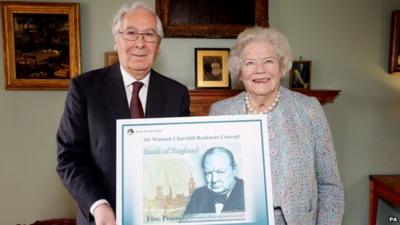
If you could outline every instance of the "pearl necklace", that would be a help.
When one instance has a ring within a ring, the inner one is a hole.
[[[245,100],[246,106],[248,112],[254,114],[266,114],[271,111],[275,108],[279,100],[280,96],[280,92],[278,91],[277,95],[272,103],[268,108],[268,109],[261,111],[256,110],[252,107],[250,102],[249,100],[249,96],[247,92],[246,92],[245,96]]]

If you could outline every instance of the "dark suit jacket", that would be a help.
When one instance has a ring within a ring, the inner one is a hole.
[[[94,223],[89,211],[91,204],[100,199],[107,199],[115,210],[116,186],[116,120],[131,118],[125,90],[119,64],[111,66],[88,72],[72,80],[66,100],[64,111],[57,134],[58,154],[58,160],[57,171],[63,183],[77,202],[79,207],[76,224],[81,225]],[[189,116],[189,97],[187,88],[183,85],[152,70],[150,77],[147,98],[145,117],[166,117]]]
[[[215,213],[215,202],[216,194],[207,188],[207,186],[203,186],[203,187],[196,189],[191,196],[190,200],[187,206],[184,214],[187,215],[191,214],[204,213]],[[235,177],[236,183],[228,198],[224,203],[224,208],[223,206],[222,212],[241,212],[245,210],[244,203],[244,189],[243,180]]]

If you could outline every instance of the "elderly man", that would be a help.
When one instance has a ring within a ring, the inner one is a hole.
[[[184,215],[202,213],[214,213],[218,214],[222,212],[239,212],[244,211],[244,189],[243,181],[235,176],[236,164],[233,155],[230,150],[222,147],[215,147],[209,149],[204,153],[201,164],[203,169],[206,185],[195,190],[193,193],[184,213]]]
[[[77,217],[77,225],[115,225],[116,185],[116,120],[130,118],[186,116],[190,115],[189,106],[189,97],[187,88],[183,85],[152,70],[152,66],[159,51],[160,44],[163,33],[161,22],[152,9],[139,1],[132,4],[123,5],[117,13],[113,23],[114,47],[118,51],[119,64],[88,72],[72,80],[66,100],[64,113],[61,120],[57,135],[58,151],[58,160],[57,171],[63,183],[77,202],[79,206]]]

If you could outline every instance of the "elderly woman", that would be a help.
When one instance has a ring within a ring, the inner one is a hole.
[[[246,89],[236,96],[214,103],[210,110],[210,115],[255,114],[265,114],[268,120],[271,166],[273,189],[274,215],[276,224],[301,225],[323,224],[330,225],[341,224],[344,208],[344,196],[342,184],[340,179],[332,140],[328,123],[323,110],[317,99],[291,91],[281,86],[280,82],[290,69],[292,64],[290,46],[286,38],[276,30],[258,27],[253,27],[245,30],[239,35],[229,57],[229,69],[232,75],[238,77]]]

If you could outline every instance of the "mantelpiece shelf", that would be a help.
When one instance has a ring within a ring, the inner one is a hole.
[[[296,91],[308,96],[313,96],[317,98],[320,102],[322,104],[333,102],[340,92],[340,90],[320,90],[317,89],[313,90],[301,89],[297,90],[297,89],[293,91]]]
[[[242,90],[217,89],[195,89],[189,91],[191,103],[190,108],[192,116],[202,116],[207,115],[211,104],[217,101],[236,95],[242,91]],[[299,92],[308,96],[313,96],[317,98],[323,104],[334,101],[338,94],[339,94],[340,90],[306,90],[303,89],[299,90],[293,90]]]

